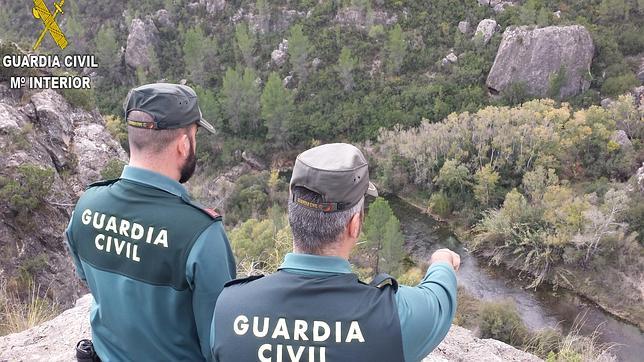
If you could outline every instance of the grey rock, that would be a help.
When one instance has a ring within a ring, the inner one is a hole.
[[[165,9],[160,9],[155,13],[153,18],[154,20],[158,25],[162,27],[169,28],[174,27],[174,23],[171,17],[169,12]]]
[[[312,62],[313,69],[315,70],[320,69],[318,68],[322,65],[322,61],[321,59],[316,57],[316,58],[313,59]]]
[[[615,130],[611,136],[611,141],[612,141],[620,145],[620,147],[625,148],[630,148],[632,147],[632,143],[627,134],[624,130]]]
[[[210,14],[215,14],[224,10],[226,4],[226,0],[199,0],[199,4],[206,7],[205,8],[207,13]]]
[[[271,54],[271,59],[273,63],[279,67],[281,67],[287,61],[288,55],[288,41],[287,39],[283,39],[281,43],[279,44],[277,49],[273,50]]]
[[[563,98],[575,95],[588,89],[590,82],[583,76],[589,73],[594,48],[590,33],[582,26],[574,25],[562,27],[553,26],[549,27],[534,29],[530,27],[522,27],[512,28],[505,31],[494,62],[487,79],[487,85],[493,94],[501,92],[515,83],[523,83],[533,96],[546,97],[550,89],[550,79],[563,68],[565,76],[559,91],[559,97]]]
[[[643,162],[641,167],[637,170],[635,177],[640,193],[644,194],[644,162]]]
[[[289,75],[285,77],[282,82],[283,86],[288,89],[292,89],[295,87],[295,83],[293,75]]]
[[[259,170],[265,170],[266,168],[266,164],[261,160],[254,155],[247,151],[243,151],[241,155],[242,159],[250,166],[254,169]]]
[[[456,63],[458,60],[458,58],[454,52],[450,52],[444,59],[443,57],[442,64],[443,66],[447,65],[451,63]]]
[[[281,9],[277,14],[274,20],[271,24],[271,32],[282,32],[288,30],[293,23],[298,19],[306,17],[306,12],[289,9]]]
[[[468,31],[469,33],[470,24],[468,21],[460,21],[458,25],[458,29],[461,33],[466,34]]]
[[[600,105],[604,108],[608,108],[613,104],[613,100],[609,98],[605,98],[600,101]]]
[[[535,356],[517,349],[500,341],[491,339],[482,339],[475,337],[472,332],[464,328],[453,325],[445,339],[441,342],[437,348],[433,350],[429,356],[422,360],[422,362],[470,361],[485,362],[505,362],[509,361],[526,362],[537,362],[542,360]]]
[[[500,4],[502,1],[503,0],[478,0],[479,5],[482,6],[488,6],[493,7],[496,5]]]
[[[500,13],[504,11],[507,7],[516,5],[512,2],[507,1],[503,1],[493,6],[493,11],[496,13]]]
[[[78,297],[84,288],[74,273],[74,267],[67,253],[63,236],[74,203],[89,183],[101,180],[100,173],[111,159],[127,160],[126,154],[105,128],[104,121],[98,112],[91,112],[71,106],[61,95],[51,90],[46,90],[28,95],[22,104],[14,102],[15,96],[0,97],[0,164],[4,165],[2,175],[14,179],[20,177],[18,166],[31,165],[52,171],[53,183],[38,208],[30,212],[23,221],[34,226],[27,231],[17,225],[13,217],[18,212],[5,202],[0,202],[0,212],[3,216],[0,220],[0,244],[6,250],[16,251],[0,257],[0,275],[7,278],[15,277],[21,265],[42,255],[46,255],[46,264],[33,272],[35,283],[43,286],[43,294],[47,286],[51,295],[66,307]],[[20,90],[11,90],[16,94]]]
[[[639,110],[643,112],[644,112],[644,86],[640,86],[631,90],[631,94],[633,97],[635,102],[635,106],[641,109]]]
[[[381,73],[382,73],[382,62],[379,58],[375,58],[372,62],[371,68],[369,72],[369,73],[372,78],[377,75]]]
[[[136,18],[131,21],[125,53],[125,60],[127,65],[135,69],[140,67],[144,68],[148,68],[151,63],[150,55],[158,41],[158,30],[154,24],[150,19],[143,20]]]
[[[391,25],[396,23],[398,19],[396,14],[390,15],[388,12],[380,10],[374,10],[369,14],[361,8],[352,6],[342,8],[338,11],[334,19],[335,22],[343,26],[355,27],[364,29],[372,25]]]
[[[638,79],[642,82],[644,82],[644,57],[643,55],[640,59],[640,64],[639,66],[637,75]]]
[[[75,345],[78,340],[92,337],[89,322],[89,316],[92,299],[91,295],[87,294],[78,300],[73,308],[67,310],[55,318],[49,321],[22,332],[0,337],[0,360],[17,361],[52,361],[71,362],[76,360],[74,355]],[[461,327],[453,325],[446,337],[437,348],[423,360],[423,362],[466,361],[498,362],[507,361],[536,362],[541,360],[535,356],[519,350],[500,341],[489,339],[480,339],[474,336],[472,332]]]
[[[485,44],[487,44],[496,31],[497,27],[497,22],[492,19],[483,19],[478,25],[475,32],[475,36],[482,36],[483,42]]]

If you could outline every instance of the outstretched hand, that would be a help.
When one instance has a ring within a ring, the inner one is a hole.
[[[433,253],[430,259],[430,265],[436,262],[444,261],[451,265],[455,271],[459,270],[461,259],[460,261],[460,256],[456,253],[447,248],[443,248],[438,250]]]

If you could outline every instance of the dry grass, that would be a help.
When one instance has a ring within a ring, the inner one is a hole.
[[[0,282],[0,336],[18,332],[28,329],[51,319],[58,315],[60,311],[60,307],[58,303],[41,297],[41,286],[34,283],[29,284],[28,292],[25,298],[21,298],[18,294],[7,290],[6,281]]]
[[[570,330],[567,335],[561,336],[553,330],[543,331],[534,335],[527,343],[525,350],[546,359],[547,362],[614,362],[618,360],[611,352],[618,344],[603,343],[599,342],[602,325],[598,325],[590,335],[582,335],[581,330],[586,322],[586,314],[580,314],[575,320]]]

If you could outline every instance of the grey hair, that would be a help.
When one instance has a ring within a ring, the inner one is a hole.
[[[325,249],[330,245],[337,242],[353,216],[363,212],[364,208],[364,197],[354,206],[348,210],[328,213],[303,206],[293,200],[298,198],[317,203],[323,202],[320,195],[305,188],[301,187],[293,187],[291,196],[288,203],[288,216],[289,222],[294,238],[294,246],[303,252],[311,254],[322,254]]]

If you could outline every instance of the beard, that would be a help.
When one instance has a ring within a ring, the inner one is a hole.
[[[180,178],[179,183],[184,183],[188,181],[193,175],[196,168],[196,158],[192,139],[190,139],[190,152],[180,171]]]

